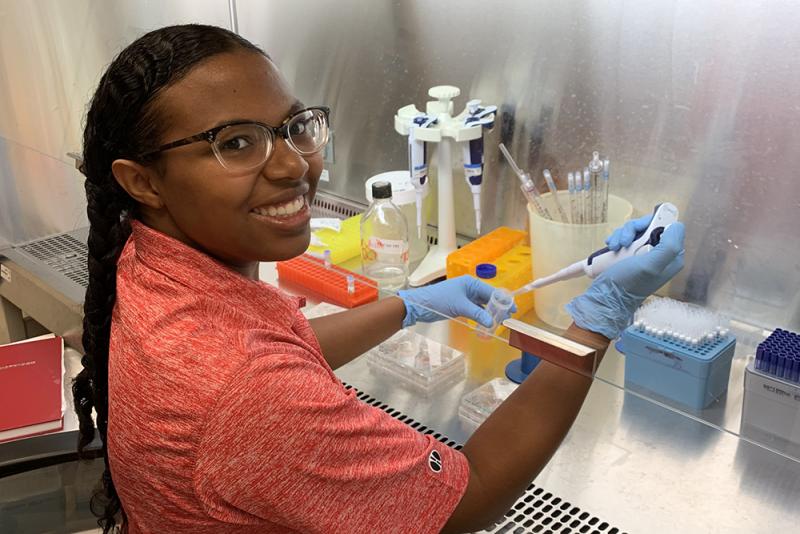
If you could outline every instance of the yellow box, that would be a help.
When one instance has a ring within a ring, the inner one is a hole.
[[[309,246],[307,252],[315,256],[323,257],[325,250],[331,250],[331,263],[338,265],[360,255],[361,251],[360,238],[360,228],[361,214],[342,220],[339,232],[326,228],[316,230],[312,233],[325,244],[322,246]]]

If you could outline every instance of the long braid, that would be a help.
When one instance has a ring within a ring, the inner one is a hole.
[[[138,205],[115,180],[111,168],[113,161],[120,158],[137,159],[137,155],[154,148],[160,136],[156,99],[160,91],[178,80],[199,62],[216,54],[242,49],[263,54],[257,47],[225,29],[201,25],[184,25],[163,28],[146,34],[124,49],[107,68],[91,101],[84,131],[83,164],[81,170],[86,177],[85,186],[89,222],[88,259],[89,282],[84,303],[83,342],[85,353],[82,359],[83,369],[73,382],[74,407],[79,419],[78,452],[82,454],[95,437],[92,410],[96,412],[97,427],[101,439],[105,468],[102,478],[102,489],[93,496],[91,508],[105,534],[120,524],[125,531],[125,513],[111,475],[107,451],[108,403],[108,363],[112,313],[116,299],[117,260],[130,234],[130,220],[136,217]]]

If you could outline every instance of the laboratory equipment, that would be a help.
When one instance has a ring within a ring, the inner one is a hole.
[[[509,317],[511,308],[514,304],[514,299],[511,293],[507,290],[503,288],[498,288],[493,291],[487,304],[486,309],[492,317],[493,323],[491,327],[486,327],[480,324],[477,328],[478,334],[486,337],[493,332],[501,325],[502,321]]]
[[[365,194],[368,204],[373,203],[372,190],[372,184],[379,181],[387,181],[391,183],[392,189],[392,201],[403,213],[408,224],[409,256],[409,263],[413,264],[422,260],[428,250],[429,245],[427,231],[427,224],[431,201],[429,181],[422,189],[422,216],[421,223],[424,230],[421,234],[413,230],[414,221],[417,215],[416,209],[417,191],[411,181],[408,170],[389,171],[378,174],[367,179],[365,183]]]
[[[482,134],[480,137],[468,141],[463,144],[463,155],[465,179],[473,197],[473,204],[475,215],[475,222],[477,234],[481,234],[481,191],[483,176],[484,154],[484,139]],[[479,99],[474,99],[467,103],[468,114],[464,121],[465,126],[481,125],[485,129],[491,129],[494,125],[495,116],[497,109],[496,105],[483,107]]]
[[[754,366],[756,370],[768,375],[774,376],[800,385],[800,334],[781,329],[775,329],[767,339],[760,343],[757,348]]]
[[[446,265],[446,277],[450,279],[463,275],[475,275],[477,264],[492,262],[513,248],[525,242],[529,236],[526,232],[508,227],[500,227],[477,239],[470,242],[448,255]]]
[[[392,201],[392,187],[390,182],[379,181],[372,184],[372,203],[362,217],[361,226],[361,242],[362,270],[364,274],[376,282],[379,289],[393,291],[403,288],[408,277],[408,233],[406,219],[402,212]]]
[[[628,247],[614,252],[606,247],[596,251],[584,259],[570,265],[549,276],[537,279],[514,292],[514,296],[551,284],[585,275],[594,279],[611,266],[624,259],[636,255],[646,253],[659,243],[661,235],[666,227],[678,220],[678,210],[672,203],[662,203],[655,207],[653,217],[649,226],[644,230],[637,233],[632,244]]]
[[[308,289],[323,299],[348,308],[352,308],[370,302],[378,300],[378,291],[373,281],[363,276],[355,274],[333,264],[329,269],[325,267],[322,259],[305,254],[288,260],[277,262],[276,267],[279,279],[283,282],[293,283]],[[352,293],[348,291],[348,276],[353,276],[355,287]]]
[[[633,208],[629,201],[612,194],[609,198],[609,217],[607,222],[593,225],[583,224],[564,224],[541,217],[532,206],[528,207],[530,234],[532,280],[547,276],[584,257],[588,252],[605,246],[605,239],[617,228],[625,223],[633,214]],[[565,311],[565,305],[575,296],[583,293],[593,281],[587,277],[581,277],[536,289],[534,302],[536,314],[543,321],[558,328],[566,328],[572,323],[572,317]],[[549,202],[549,193],[542,196]],[[568,192],[558,192],[565,198]],[[515,300],[520,305],[519,294]]]
[[[348,274],[346,278],[347,286],[347,292],[351,295],[355,293],[355,278],[352,274]]]
[[[420,128],[426,128],[436,123],[436,117],[430,116],[424,114],[420,114],[414,117],[408,129],[408,148],[409,170],[410,181],[416,192],[416,208],[417,234],[418,238],[422,238],[424,226],[422,214],[423,208],[423,196],[427,194],[428,175],[427,152],[427,143],[418,138],[415,132]]]
[[[549,170],[544,168],[543,174],[557,209],[561,221],[569,224],[570,220],[560,202],[555,183]]]
[[[585,224],[594,224],[593,213],[594,206],[592,194],[593,193],[590,174],[587,166],[583,171],[583,184],[584,188],[583,192],[584,208],[584,212],[583,219]]]
[[[579,222],[577,218],[577,206],[575,192],[575,182],[574,175],[571,171],[568,174],[568,187],[570,210],[570,221],[572,224],[576,224]]]
[[[465,431],[474,432],[515,390],[518,385],[505,378],[498,377],[493,379],[465,395],[459,405],[458,414]]]
[[[640,308],[634,316],[634,323],[623,332],[621,348],[625,355],[625,386],[648,391],[696,410],[704,409],[727,391],[732,359],[734,355],[736,340],[729,330],[723,317],[702,307],[665,298],[653,298]]]
[[[311,243],[306,253],[322,259],[326,250],[330,250],[330,259],[333,264],[338,265],[343,263],[360,255],[360,231],[361,213],[342,221],[337,220],[339,225],[334,224],[332,220],[323,224],[318,225],[316,229],[312,226]]]
[[[326,269],[330,269],[332,265],[331,256],[331,251],[328,249],[326,249],[323,254],[323,259],[324,265]]]
[[[777,328],[768,338],[758,345],[754,361],[748,364],[745,371],[744,391],[744,400],[741,424],[742,435],[770,445],[780,451],[795,456],[800,455],[800,334]]]
[[[602,180],[603,164],[600,159],[599,152],[594,151],[592,155],[592,159],[588,167],[590,177],[592,201],[592,209],[591,213],[592,223],[597,223],[602,222],[602,201],[600,188]]]
[[[500,142],[499,147],[502,153],[521,183],[521,189],[528,203],[532,205],[543,218],[552,219],[552,217],[542,202],[541,197],[534,183],[529,174],[521,170],[511,156],[504,144]]]
[[[438,391],[463,379],[465,372],[465,359],[463,353],[414,332],[402,330],[367,353],[366,360],[371,371],[397,382],[414,391],[426,394]]]
[[[583,224],[586,222],[584,218],[584,214],[585,212],[584,207],[583,180],[581,171],[577,171],[574,175],[575,185],[575,192],[577,208],[577,224]]]
[[[603,162],[603,169],[600,192],[601,191],[602,206],[600,222],[606,222],[608,215],[608,197],[609,189],[610,167],[610,160],[606,158]]]
[[[427,94],[437,100],[426,102],[425,115],[436,118],[435,123],[428,124],[426,128],[414,128],[414,120],[422,114],[413,104],[400,108],[395,116],[394,123],[395,130],[405,136],[413,129],[414,140],[437,144],[438,222],[437,245],[433,246],[420,264],[408,278],[409,286],[419,286],[445,275],[447,255],[456,249],[455,214],[453,197],[452,142],[468,142],[482,137],[484,126],[481,122],[466,124],[466,119],[469,113],[466,109],[459,115],[453,116],[453,99],[461,93],[459,88],[451,86],[436,86],[429,90]],[[488,118],[484,116],[481,120]]]
[[[534,355],[525,351],[521,351],[521,357],[508,363],[505,369],[506,377],[510,380],[518,384],[522,383],[537,366],[541,361],[541,359]]]

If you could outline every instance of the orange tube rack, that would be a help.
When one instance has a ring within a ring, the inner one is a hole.
[[[325,267],[323,260],[305,254],[289,260],[278,262],[276,266],[279,279],[284,282],[289,282],[306,288],[328,301],[349,308],[355,307],[378,300],[378,291],[374,281],[366,277],[334,265],[329,268]],[[348,292],[347,285],[347,275],[353,275],[355,284],[355,289],[353,293]]]

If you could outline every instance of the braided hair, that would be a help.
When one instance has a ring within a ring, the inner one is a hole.
[[[119,53],[104,73],[89,106],[83,137],[83,163],[80,170],[86,177],[85,188],[90,229],[88,240],[88,261],[89,281],[84,304],[82,370],[73,382],[74,407],[79,417],[78,454],[84,457],[84,449],[96,438],[91,410],[95,411],[105,465],[101,489],[92,497],[91,508],[105,534],[114,531],[118,525],[125,532],[125,514],[110,473],[106,443],[108,420],[108,366],[111,317],[116,298],[116,281],[117,261],[131,231],[130,220],[137,217],[137,203],[116,181],[111,171],[113,161],[122,158],[142,161],[136,156],[153,149],[163,130],[159,127],[157,99],[159,92],[179,80],[194,66],[205,59],[221,53],[243,50],[265,55],[259,48],[234,33],[218,27],[192,24],[162,28],[145,34]]]

